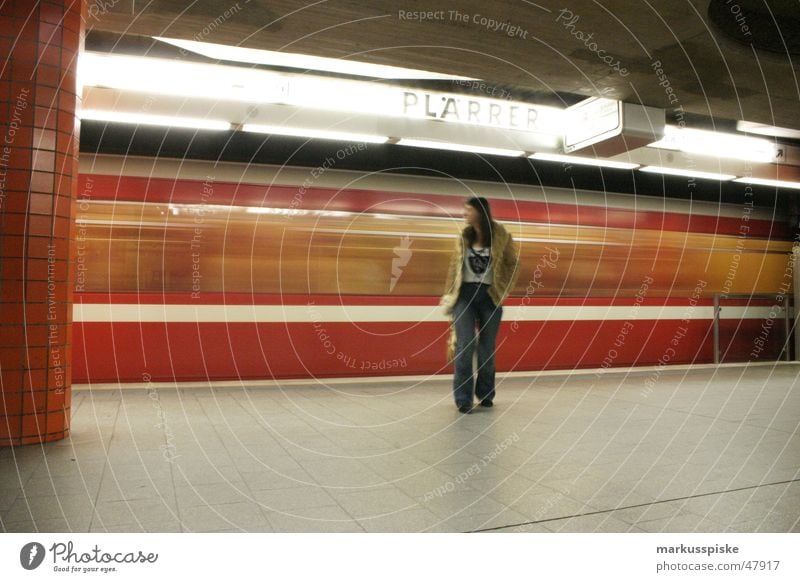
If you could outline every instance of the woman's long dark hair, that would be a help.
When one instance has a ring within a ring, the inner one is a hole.
[[[493,221],[489,204],[486,198],[482,197],[474,197],[467,200],[466,203],[474,208],[478,211],[480,218],[480,228],[483,239],[483,243],[485,247],[491,247],[492,241],[492,229]],[[465,234],[470,247],[478,240],[478,234],[473,226],[469,225],[465,230]]]

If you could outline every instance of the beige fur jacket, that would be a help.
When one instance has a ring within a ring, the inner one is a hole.
[[[491,265],[492,271],[492,283],[488,291],[490,297],[496,306],[500,306],[512,290],[519,274],[519,253],[516,244],[511,235],[502,224],[493,221],[492,230]],[[444,313],[450,317],[450,333],[447,352],[448,362],[452,362],[454,357],[456,338],[453,322],[453,309],[457,301],[462,281],[464,258],[467,242],[465,236],[466,226],[457,241],[450,261],[444,293],[439,304],[444,307]]]

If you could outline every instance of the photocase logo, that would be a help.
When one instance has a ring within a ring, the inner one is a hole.
[[[403,267],[407,265],[413,253],[410,249],[412,241],[409,235],[405,235],[401,240],[401,244],[393,249],[395,256],[392,261],[392,277],[390,283],[390,292],[393,290],[403,271]]]
[[[45,557],[45,549],[42,544],[35,542],[30,542],[23,546],[20,552],[20,562],[23,568],[27,570],[33,570],[40,566]]]

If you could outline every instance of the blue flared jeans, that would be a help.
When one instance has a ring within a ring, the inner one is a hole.
[[[454,365],[454,379],[453,390],[456,406],[473,405],[473,395],[480,401],[491,400],[495,397],[495,345],[502,315],[502,306],[496,306],[488,294],[489,285],[474,283],[462,283],[453,313],[456,336],[456,345]],[[477,346],[477,379],[473,368],[473,356]]]

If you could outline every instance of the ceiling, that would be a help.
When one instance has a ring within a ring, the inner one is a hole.
[[[159,36],[362,61],[478,78],[505,88],[512,98],[526,100],[533,94],[574,101],[576,97],[600,95],[666,109],[669,120],[684,112],[697,123],[723,126],[738,118],[800,130],[800,102],[797,0],[758,0],[716,1],[709,18],[709,0],[658,1],[654,0],[573,0],[565,10],[563,0],[424,1],[406,0],[402,2],[337,0],[309,3],[290,0],[200,0],[119,0],[91,3],[87,29],[90,38],[106,31],[124,35]],[[427,12],[427,19],[417,18],[416,12]]]

